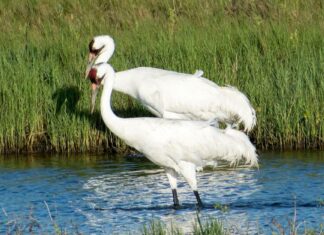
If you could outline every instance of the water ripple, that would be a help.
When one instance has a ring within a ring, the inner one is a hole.
[[[42,223],[42,231],[53,231],[53,226],[50,222],[48,212],[44,200],[48,205],[52,216],[59,225],[68,229],[72,229],[77,225],[79,231],[86,234],[121,234],[136,230],[140,231],[143,225],[155,218],[166,223],[179,224],[184,231],[189,231],[199,212],[202,221],[212,216],[223,220],[227,228],[231,230],[233,234],[252,233],[260,232],[267,234],[273,230],[271,223],[273,219],[283,222],[287,227],[289,218],[292,218],[296,206],[298,221],[307,221],[308,226],[315,226],[324,223],[324,208],[320,203],[324,198],[324,163],[321,158],[311,159],[308,154],[305,160],[298,158],[269,154],[265,154],[261,159],[260,170],[241,168],[233,169],[219,168],[213,171],[199,172],[197,176],[200,194],[205,206],[198,211],[195,198],[187,183],[181,178],[179,182],[178,191],[181,208],[176,211],[172,205],[172,195],[167,178],[163,170],[140,158],[133,159],[111,160],[104,157],[67,158],[61,157],[41,158],[9,160],[0,159],[0,233],[5,233],[8,229],[4,223],[10,218],[20,218],[27,227],[30,213]]]

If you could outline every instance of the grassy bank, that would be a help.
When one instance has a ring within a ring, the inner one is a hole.
[[[324,148],[324,6],[322,0],[300,1],[287,0],[283,1],[271,0],[217,1],[210,0],[196,1],[163,0],[159,1],[147,0],[104,1],[74,0],[69,1],[29,0],[24,2],[4,0],[0,2],[0,82],[0,152],[23,152],[46,151],[64,152],[111,151],[122,151],[126,149],[125,144],[108,131],[102,122],[98,112],[91,116],[89,112],[89,82],[84,79],[84,74],[88,43],[92,36],[100,34],[111,34],[116,42],[116,50],[111,63],[117,71],[140,66],[151,66],[191,73],[198,69],[204,70],[204,75],[220,85],[231,84],[247,94],[257,112],[258,123],[250,136],[259,149],[280,148]],[[149,114],[136,103],[122,94],[114,94],[114,108],[120,116],[142,116]]]
[[[220,220],[215,218],[209,218],[202,221],[199,215],[197,215],[197,219],[194,220],[190,226],[186,225],[184,226],[177,223],[165,223],[159,220],[153,220],[143,225],[142,229],[138,230],[133,230],[128,232],[124,232],[121,234],[163,235],[183,235],[187,234],[198,235],[219,235],[242,234],[265,234],[263,227],[258,227],[253,230],[253,227],[247,228],[241,228],[239,224],[229,226]],[[7,221],[0,222],[1,227],[3,231],[6,231],[6,234],[14,234],[18,235],[25,234],[50,234],[61,235],[76,234],[81,235],[86,233],[80,230],[79,225],[71,221],[63,226],[58,225],[49,213],[48,223],[42,223],[30,213],[29,216],[25,218],[12,218]],[[314,228],[308,226],[306,221],[301,222],[291,219],[287,227],[285,220],[282,224],[277,221],[273,221],[271,225],[269,225],[271,229],[271,234],[276,235],[324,235],[323,224],[320,224]],[[108,233],[107,231],[103,231],[102,234]],[[252,228],[253,232],[250,231]]]

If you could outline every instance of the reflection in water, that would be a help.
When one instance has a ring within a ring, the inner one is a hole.
[[[53,226],[50,221],[47,209],[44,203],[46,201],[53,217],[60,226],[73,232],[76,226],[78,231],[87,234],[97,234],[126,233],[130,231],[140,231],[143,225],[154,219],[162,220],[168,224],[178,224],[185,231],[189,231],[198,214],[195,208],[196,201],[194,196],[186,182],[180,180],[178,192],[182,208],[175,211],[172,206],[172,195],[165,172],[144,159],[119,157],[93,156],[22,156],[18,157],[0,157],[0,233],[7,232],[8,227],[6,223],[14,218],[19,218],[27,227],[31,213],[41,224],[41,232],[53,231]],[[324,157],[323,152],[304,153],[304,159],[301,153],[266,153],[261,156],[260,170],[240,168],[234,169],[219,168],[214,171],[199,172],[197,177],[202,199],[207,206],[198,213],[202,219],[214,217],[222,220],[232,233],[242,234],[260,232],[268,234],[275,228],[270,222],[275,219],[288,228],[288,219],[293,217],[294,203],[297,203],[297,216],[299,221],[307,221],[308,228],[324,222],[324,207],[318,203],[324,199]],[[225,212],[214,208],[215,204],[228,206],[229,210]]]

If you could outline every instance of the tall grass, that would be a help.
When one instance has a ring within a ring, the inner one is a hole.
[[[114,136],[104,125],[98,112],[93,115],[89,115],[89,83],[84,77],[88,42],[94,35],[109,34],[114,37],[116,44],[116,51],[110,63],[118,71],[140,66],[151,66],[191,73],[198,69],[204,70],[204,75],[218,84],[235,86],[248,96],[256,110],[258,121],[257,126],[250,135],[259,148],[324,148],[324,5],[322,0],[301,1],[255,0],[231,1],[153,0],[100,1],[78,0],[67,1],[29,0],[24,2],[4,0],[0,2],[0,112],[0,152],[25,152],[44,151],[67,152],[108,151],[122,151],[126,149],[125,144]],[[121,116],[144,116],[149,115],[138,103],[123,95],[115,93],[113,101],[116,112]]]

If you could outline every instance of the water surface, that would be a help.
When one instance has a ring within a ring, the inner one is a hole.
[[[300,228],[319,228],[319,224],[324,224],[324,152],[291,152],[283,153],[269,152],[260,155],[260,169],[235,168],[237,169],[221,168],[198,173],[199,192],[206,207],[197,213],[195,198],[188,185],[181,179],[179,183],[178,195],[182,208],[175,211],[172,206],[172,196],[166,176],[162,169],[149,162],[145,158],[102,155],[98,156],[12,156],[0,157],[0,233],[22,230],[28,231],[32,226],[32,230],[42,232],[55,231],[54,223],[68,231],[78,231],[85,234],[127,234],[140,233],[143,226],[154,219],[178,225],[183,231],[190,231],[198,213],[201,219],[213,217],[222,220],[228,230],[238,234],[255,233],[268,234],[276,230],[275,220],[287,228],[296,208],[297,222],[302,223]],[[229,208],[226,210],[214,209],[215,205],[219,208]]]

